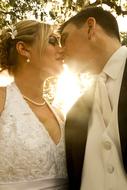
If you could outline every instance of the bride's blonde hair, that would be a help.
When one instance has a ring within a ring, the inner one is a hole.
[[[52,31],[52,27],[50,25],[33,20],[25,20],[19,22],[12,27],[10,27],[10,26],[5,29],[2,30],[0,37],[0,67],[1,71],[5,70],[6,69],[11,74],[13,74],[18,65],[17,56],[18,54],[16,48],[16,44],[18,41],[22,41],[30,45],[32,45],[35,41],[37,39],[39,40],[40,48],[40,53],[44,51],[46,47],[48,42],[48,38],[50,35]]]

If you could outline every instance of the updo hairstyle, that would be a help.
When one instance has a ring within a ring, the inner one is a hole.
[[[14,72],[16,69],[18,65],[18,61],[17,56],[18,58],[18,53],[16,48],[16,44],[18,41],[22,41],[30,45],[32,45],[35,41],[38,38],[40,46],[40,52],[44,50],[48,42],[48,38],[51,33],[51,29],[52,30],[50,25],[42,23],[32,20],[25,20],[19,22],[12,27],[6,27],[6,28],[1,30],[0,39],[0,71],[7,70],[10,74],[14,74]]]

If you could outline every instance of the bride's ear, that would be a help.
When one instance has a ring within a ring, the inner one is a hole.
[[[18,53],[18,54],[26,58],[29,58],[30,60],[30,47],[28,47],[28,46],[25,42],[21,41],[19,41],[19,43],[18,41],[16,45],[16,49]]]

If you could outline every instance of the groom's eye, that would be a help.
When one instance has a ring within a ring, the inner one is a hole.
[[[49,36],[49,38],[48,43],[54,46],[59,45],[59,39],[55,36]]]

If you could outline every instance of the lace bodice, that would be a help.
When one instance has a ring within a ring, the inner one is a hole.
[[[5,107],[1,115],[0,120],[0,184],[11,182],[15,182],[30,181],[38,179],[53,178],[66,178],[67,176],[65,165],[65,159],[64,140],[63,136],[64,128],[64,123],[60,119],[54,111],[54,113],[60,125],[61,129],[61,138],[58,144],[56,145],[51,138],[43,125],[35,115],[32,111],[29,106],[22,97],[20,92],[15,83],[10,84],[12,85],[7,86],[6,98]]]

